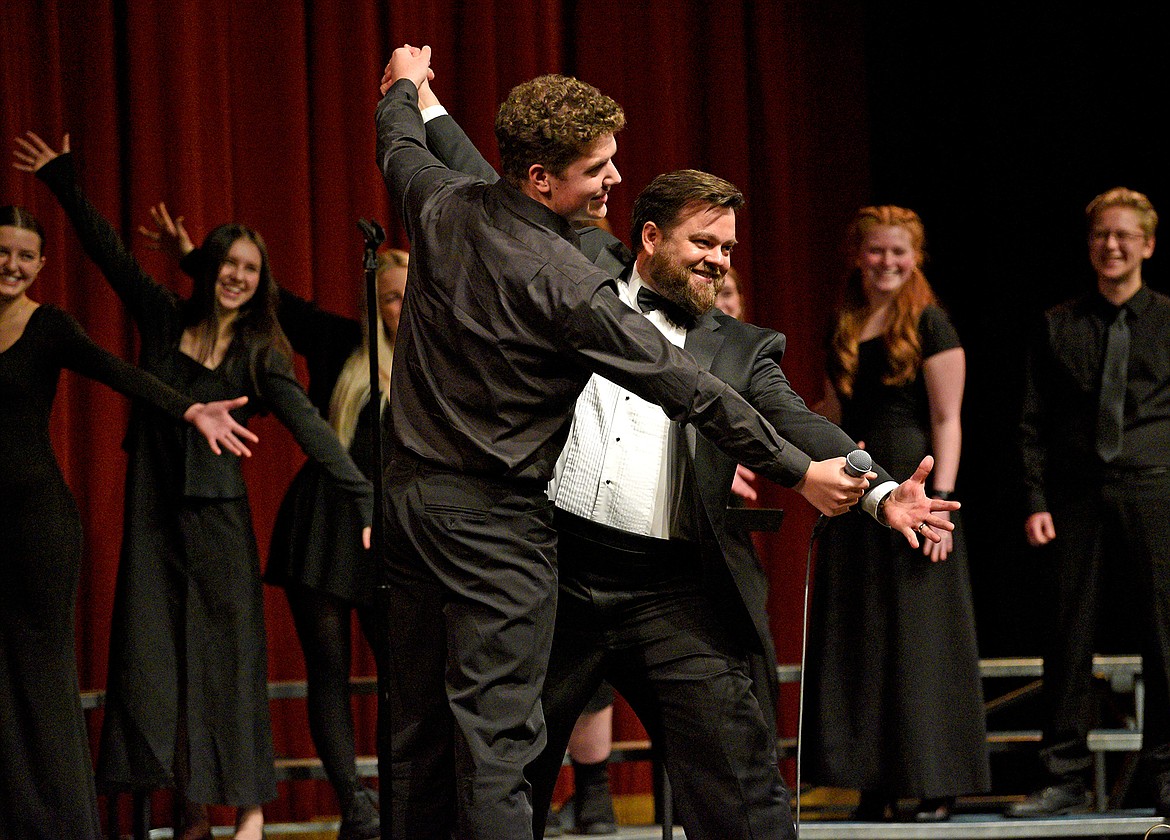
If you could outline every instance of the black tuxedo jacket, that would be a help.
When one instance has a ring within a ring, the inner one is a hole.
[[[713,308],[688,330],[684,346],[700,366],[733,387],[769,421],[780,434],[815,460],[843,456],[857,446],[840,428],[809,408],[792,388],[780,366],[787,339],[779,332],[738,321]],[[724,617],[753,652],[768,652],[772,648],[766,608],[767,590],[755,557],[743,550],[725,523],[737,463],[692,429],[687,429],[687,447],[692,459],[700,510],[698,515],[705,566],[723,600]],[[628,277],[634,260],[624,245],[601,230],[582,237],[582,250],[599,267],[619,277]],[[875,485],[890,478],[879,466],[874,469],[880,476]]]

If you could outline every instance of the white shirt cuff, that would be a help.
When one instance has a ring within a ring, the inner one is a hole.
[[[883,500],[894,490],[899,486],[898,482],[890,480],[870,489],[861,499],[861,506],[863,510],[884,526],[889,526],[879,518],[878,511]]]
[[[448,113],[444,106],[438,104],[421,109],[421,114],[424,124],[437,117],[445,115]]]

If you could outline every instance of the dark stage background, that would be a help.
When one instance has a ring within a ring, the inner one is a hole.
[[[514,84],[543,72],[566,72],[592,82],[624,105],[629,121],[616,160],[625,180],[611,199],[611,221],[623,239],[634,195],[657,173],[681,167],[705,168],[739,184],[748,196],[734,262],[747,283],[749,319],[788,334],[787,374],[811,404],[821,396],[824,340],[844,272],[840,249],[844,225],[861,203],[899,203],[918,209],[926,222],[931,259],[926,272],[953,315],[969,353],[962,479],[983,654],[1037,653],[1043,598],[1041,560],[1023,547],[1011,439],[1020,378],[1021,333],[1037,311],[1088,285],[1081,210],[1092,196],[1119,183],[1142,190],[1170,213],[1161,119],[1168,73],[1165,4],[1118,4],[1078,13],[1061,4],[968,5],[883,3],[630,0],[363,0],[239,2],[228,0],[7,0],[0,8],[1,133],[8,139],[32,128],[56,145],[68,130],[87,191],[127,235],[148,219],[147,207],[161,199],[185,217],[196,239],[221,220],[243,220],[265,234],[278,280],[334,310],[355,314],[360,265],[359,215],[388,220],[392,237],[405,244],[373,162],[373,112],[381,71],[393,44],[432,44],[438,94],[492,161],[498,160],[491,128],[497,104]],[[81,508],[88,545],[79,601],[78,650],[83,687],[102,688],[120,531],[125,400],[68,374],[63,380],[52,427],[59,457]],[[32,295],[74,313],[101,344],[133,359],[136,336],[115,297],[83,255],[50,196],[33,177],[0,167],[0,202],[29,206],[46,225],[48,263]],[[772,619],[782,662],[798,660],[803,566],[813,516],[803,499],[771,488],[763,501],[790,510],[783,532],[760,542],[772,578]],[[260,544],[266,547],[274,511],[301,458],[289,436],[270,419],[256,424],[263,440],[247,469]],[[303,678],[303,662],[282,594],[268,591],[270,678]],[[336,808],[323,784],[287,785],[268,818],[305,817]],[[284,701],[272,707],[279,754],[311,754],[302,703]],[[186,281],[135,238],[135,251],[157,279],[186,292]],[[362,751],[373,750],[373,705],[362,702]],[[1158,254],[1147,268],[1152,285],[1166,290],[1164,258]],[[794,691],[781,709],[785,735],[796,729]],[[373,673],[368,651],[358,652],[356,671]],[[645,777],[619,776],[618,788],[644,785]],[[637,728],[623,717],[619,737]]]

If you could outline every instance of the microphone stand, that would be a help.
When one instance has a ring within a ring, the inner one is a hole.
[[[801,823],[803,752],[803,733],[804,713],[811,583],[811,571],[813,548],[828,524],[829,518],[822,513],[818,518],[811,533],[806,563],[804,586],[801,634],[800,677],[798,693],[798,709],[795,796],[795,830],[797,840],[799,840]],[[872,469],[872,458],[866,450],[857,449],[848,454],[843,468],[848,475],[859,478]]]
[[[366,326],[369,363],[370,402],[373,407],[374,421],[371,425],[371,452],[373,471],[373,511],[371,539],[371,559],[378,569],[379,579],[376,607],[385,614],[389,597],[382,554],[383,542],[383,449],[381,407],[381,383],[378,348],[378,337],[377,250],[386,238],[384,230],[375,220],[359,219],[357,224],[365,239],[364,258],[367,321]],[[392,793],[391,716],[389,657],[391,634],[389,620],[384,620],[382,628],[381,653],[377,655],[377,750],[381,807],[380,830],[383,840],[392,838],[393,797]]]

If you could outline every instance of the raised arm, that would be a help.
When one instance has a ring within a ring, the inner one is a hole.
[[[64,135],[60,152],[54,151],[41,137],[28,131],[25,138],[17,138],[14,153],[16,169],[33,173],[46,184],[58,200],[72,223],[86,253],[96,264],[144,333],[162,328],[164,313],[176,311],[179,300],[173,293],[156,283],[142,268],[108,220],[95,208],[82,191],[77,180],[69,145],[69,134]]]
[[[390,195],[413,240],[417,232],[411,228],[419,219],[424,201],[447,182],[467,178],[445,167],[426,146],[426,133],[418,107],[418,87],[429,75],[429,47],[412,54],[411,48],[402,47],[394,51],[382,84],[384,95],[376,110],[377,147],[376,158]]]
[[[419,107],[424,116],[427,146],[442,163],[453,170],[479,178],[487,183],[493,183],[500,177],[485,159],[453,117],[444,110],[428,118],[428,109],[442,107],[429,82],[425,82],[419,90]]]

